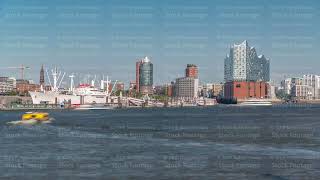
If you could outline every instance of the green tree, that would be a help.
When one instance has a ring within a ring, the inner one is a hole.
[[[292,95],[286,93],[285,91],[281,90],[277,92],[276,93],[276,97],[280,99],[288,101],[288,100],[292,100],[293,99]]]

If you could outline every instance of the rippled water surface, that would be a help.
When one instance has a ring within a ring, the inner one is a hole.
[[[319,179],[320,175],[320,106],[302,105],[300,106],[254,107],[243,107],[221,106],[201,108],[139,109],[122,109],[103,111],[53,111],[49,114],[56,119],[50,124],[27,126],[7,125],[8,122],[20,119],[23,112],[0,112],[0,179],[50,179],[54,180],[65,179],[260,179],[298,179]]]

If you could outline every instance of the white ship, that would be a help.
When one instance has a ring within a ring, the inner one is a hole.
[[[53,81],[52,85],[49,76],[47,71],[47,73],[50,85],[51,85],[52,89],[51,91],[44,91],[42,87],[40,92],[29,91],[31,97],[34,104],[63,104],[68,103],[72,105],[89,104],[96,104],[117,103],[119,97],[115,96],[111,96],[111,94],[108,90],[109,85],[111,82],[107,77],[107,81],[101,80],[100,89],[95,87],[93,79],[91,84],[81,84],[77,87],[74,88],[74,80],[73,82],[74,75],[69,76],[70,78],[70,87],[69,91],[64,92],[59,90],[59,87],[65,75],[65,73],[62,75],[62,73],[57,71],[57,67],[52,71]],[[113,86],[111,92],[116,84],[117,80]],[[107,90],[105,90],[104,86],[106,84]]]
[[[110,106],[106,106],[102,104],[103,105],[99,104],[86,105],[88,104],[84,105],[80,105],[74,109],[77,110],[106,110],[113,109],[116,107]]]
[[[266,99],[251,99],[247,100],[237,105],[240,106],[272,106],[272,102]]]
[[[217,104],[217,103],[215,99],[205,98],[201,97],[203,98],[199,98],[196,100],[196,104],[199,106],[212,106]]]

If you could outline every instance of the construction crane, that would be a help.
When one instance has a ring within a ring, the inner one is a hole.
[[[21,75],[21,79],[24,80],[24,76],[26,68],[27,69],[31,69],[31,68],[27,66],[21,65],[22,66],[14,67],[10,67],[0,68],[3,69],[16,69],[20,70]]]

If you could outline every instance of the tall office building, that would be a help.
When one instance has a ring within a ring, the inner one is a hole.
[[[185,77],[189,77],[198,78],[198,67],[196,65],[192,64],[187,64],[187,67],[185,71]]]
[[[180,98],[187,99],[191,100],[198,97],[199,82],[198,75],[198,68],[196,65],[192,64],[188,64],[186,69],[185,70],[185,77],[177,78],[173,86],[174,96]]]
[[[135,88],[137,93],[140,92],[139,86],[140,76],[140,66],[142,62],[142,60],[140,60],[136,62],[136,79]]]
[[[140,93],[145,95],[146,94],[153,94],[153,65],[148,57],[145,57],[139,64],[139,72],[138,70],[139,78],[139,82],[137,85],[138,88]]]
[[[175,84],[174,88],[175,96],[176,97],[188,99],[193,99],[198,97],[198,92],[199,80],[193,77],[184,77],[180,78],[177,78]]]
[[[245,41],[239,45],[235,44],[230,48],[230,53],[226,57],[224,61],[224,76],[225,82],[240,81],[270,81],[270,63],[269,59],[266,59],[264,55],[257,55],[255,48],[249,46],[247,41]]]

